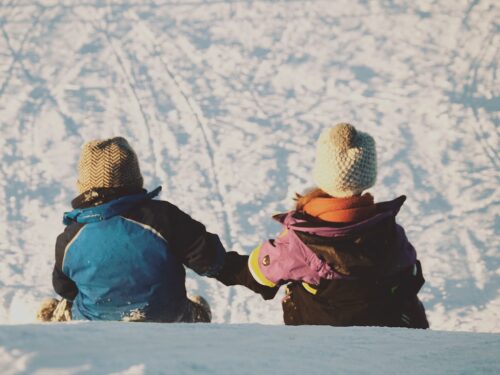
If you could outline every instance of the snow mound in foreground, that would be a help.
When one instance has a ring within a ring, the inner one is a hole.
[[[51,374],[164,374],[253,374],[266,373],[287,374],[364,373],[374,374],[405,373],[433,374],[440,373],[489,374],[500,373],[500,334],[428,331],[381,328],[292,327],[256,325],[153,324],[100,323],[88,323],[0,326],[0,367],[4,375],[24,373]]]

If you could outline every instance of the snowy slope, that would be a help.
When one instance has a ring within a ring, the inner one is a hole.
[[[427,282],[422,294],[433,329],[500,332],[500,278],[499,139],[500,87],[498,83],[500,43],[498,2],[494,0],[414,1],[239,1],[111,0],[107,1],[5,0],[0,7],[0,324],[30,322],[40,299],[52,294],[50,278],[55,236],[62,230],[61,217],[75,194],[76,164],[83,141],[120,134],[128,138],[140,156],[147,187],[164,186],[163,196],[221,235],[228,249],[247,252],[280,229],[269,219],[273,213],[291,208],[291,196],[310,186],[314,144],[322,128],[346,120],[373,134],[378,142],[380,171],[377,187],[372,191],[379,201],[405,193],[409,198],[399,217],[421,257]],[[242,288],[229,288],[190,274],[187,287],[194,293],[203,293],[212,304],[216,323],[281,323],[280,299],[266,303]]]
[[[0,326],[0,367],[3,375],[26,374],[48,375],[61,374],[114,374],[131,375],[154,374],[216,374],[220,375],[247,374],[417,374],[425,375],[446,374],[500,374],[500,334],[425,331],[379,328],[287,327],[282,326],[240,325],[92,323],[75,324]]]

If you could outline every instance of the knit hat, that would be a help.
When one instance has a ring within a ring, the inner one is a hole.
[[[375,140],[369,134],[358,131],[352,125],[345,123],[340,123],[322,133],[318,141],[315,164],[313,174],[313,178],[316,185],[331,196],[341,198],[353,196],[361,193],[375,184],[377,171]]]
[[[111,139],[90,141],[83,146],[78,169],[79,175],[77,185],[80,194],[91,189],[100,188],[115,188],[119,187],[134,188],[142,189],[143,183],[143,178],[140,171],[137,155],[126,140],[121,137],[109,138]]]

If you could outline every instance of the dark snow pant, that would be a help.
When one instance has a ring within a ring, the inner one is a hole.
[[[301,284],[293,284],[287,288],[287,293],[282,302],[284,323],[287,325],[321,325],[344,326],[375,326],[398,327],[427,329],[429,326],[424,307],[416,295],[403,301],[396,305],[388,304],[386,307],[382,306],[372,306],[368,303],[361,301],[352,305],[345,306],[332,304],[326,304],[314,300],[314,296],[308,295],[309,292],[302,288]]]
[[[382,280],[322,280],[315,295],[305,288],[299,281],[287,285],[287,292],[282,302],[284,321],[286,325],[321,325],[344,326],[377,326],[418,328],[425,329],[429,326],[424,307],[416,295],[424,282],[419,262],[416,276],[411,270]]]

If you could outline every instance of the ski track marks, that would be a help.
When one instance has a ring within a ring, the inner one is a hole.
[[[13,1],[0,5],[0,201],[0,323],[32,321],[39,299],[51,295],[50,277],[55,236],[61,231],[60,218],[75,193],[76,165],[81,144],[88,139],[120,135],[127,137],[138,152],[148,189],[163,184],[163,196],[219,234],[229,249],[245,253],[280,230],[270,218],[273,213],[290,209],[293,195],[311,186],[310,176],[316,138],[323,128],[339,121],[350,121],[377,137],[379,156],[379,180],[373,191],[379,201],[404,193],[410,198],[398,218],[420,254],[427,282],[421,293],[434,329],[500,331],[500,298],[499,223],[498,119],[500,94],[497,82],[500,47],[498,26],[499,10],[495,0],[430,4],[424,1],[401,4],[376,1],[354,3],[346,0],[309,2],[227,2],[115,1],[73,4],[42,0],[34,4]],[[243,288],[229,288],[188,272],[188,291],[209,297],[216,322],[240,323],[248,322],[281,323],[279,296],[267,303]]]

